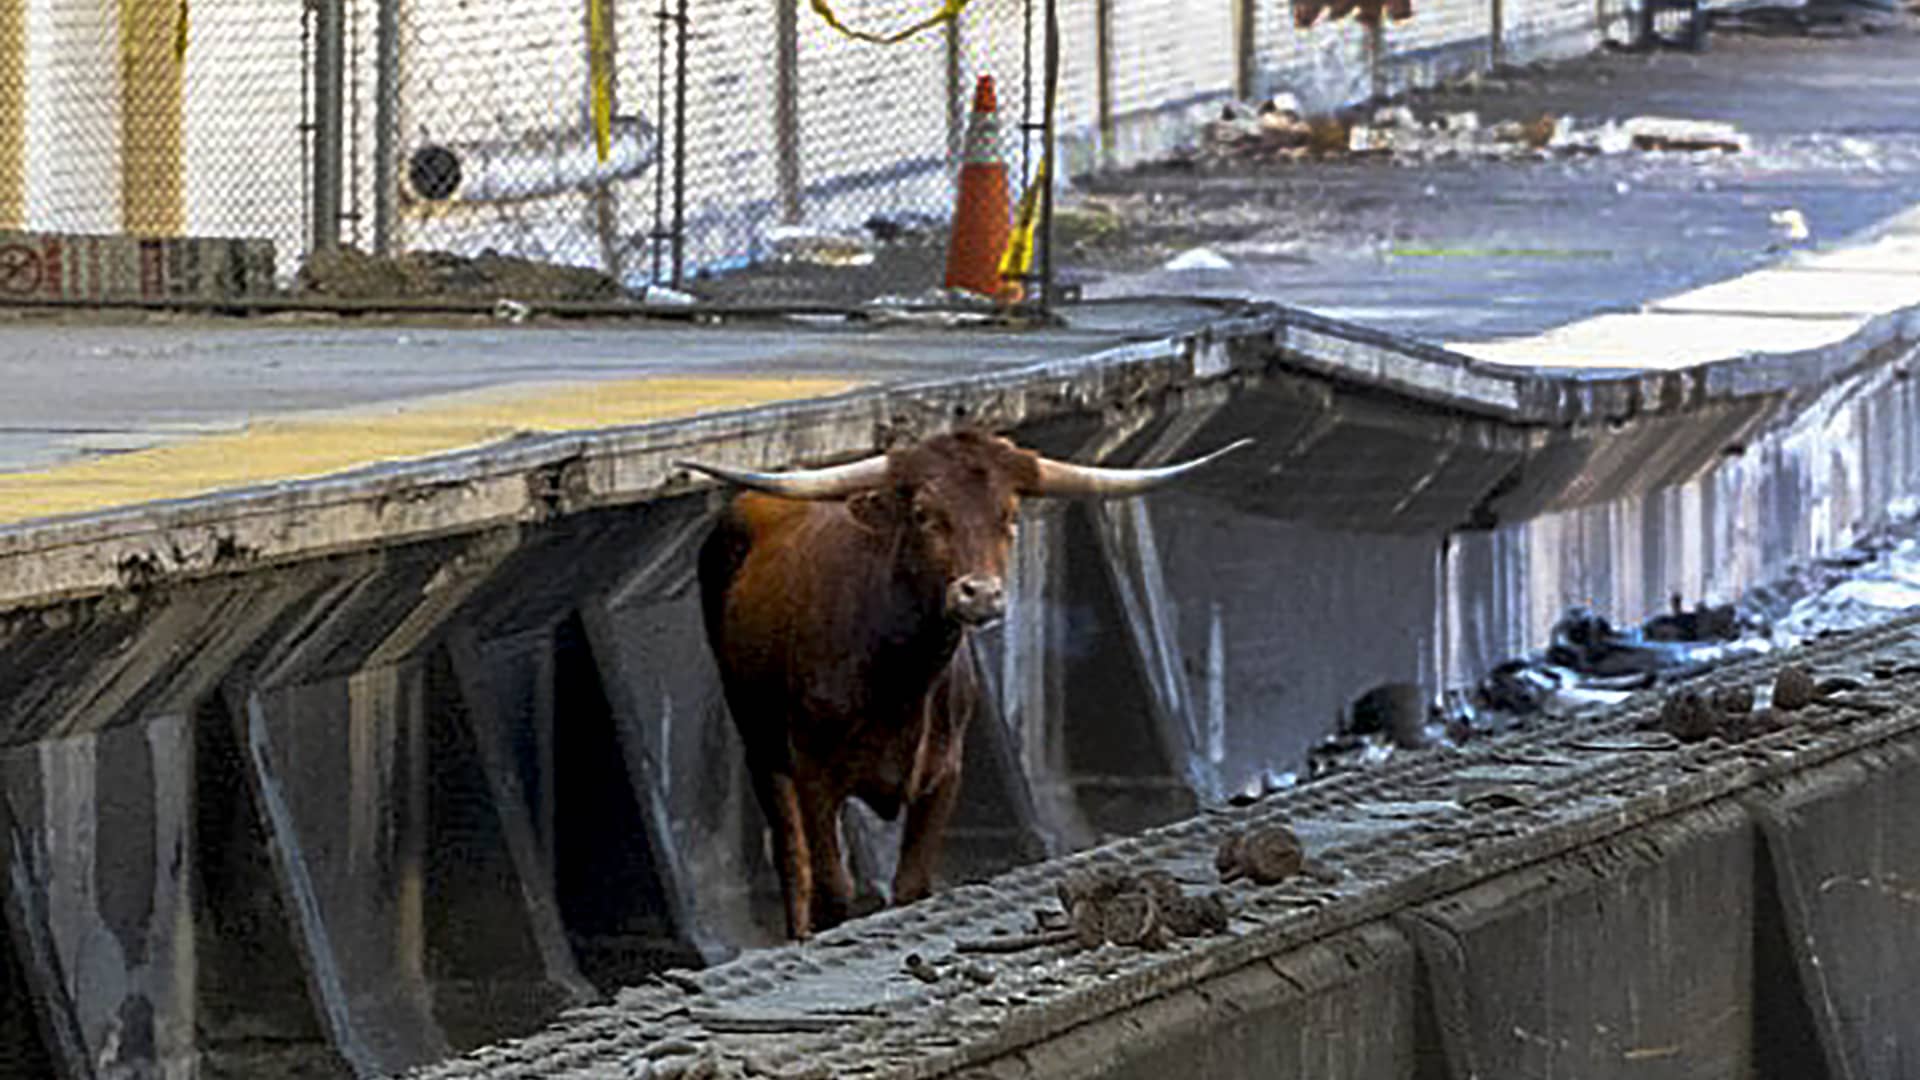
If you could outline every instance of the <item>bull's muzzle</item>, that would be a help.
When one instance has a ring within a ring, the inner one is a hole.
[[[947,590],[946,607],[949,615],[969,625],[980,626],[994,622],[1004,615],[1006,607],[1005,589],[1001,578],[993,575],[971,574],[954,581]]]

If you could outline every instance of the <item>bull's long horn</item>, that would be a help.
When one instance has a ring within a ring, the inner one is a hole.
[[[1041,496],[1070,497],[1123,497],[1143,494],[1181,478],[1232,452],[1253,444],[1253,439],[1241,439],[1208,454],[1186,462],[1154,468],[1109,468],[1079,465],[1040,458],[1038,483],[1030,494]]]
[[[824,500],[846,497],[856,492],[880,486],[887,478],[888,458],[883,454],[836,466],[774,473],[730,468],[689,461],[675,462],[677,466],[694,470],[725,481],[758,491],[795,499]]]

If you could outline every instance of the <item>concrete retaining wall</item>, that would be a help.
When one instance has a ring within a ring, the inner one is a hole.
[[[1202,981],[1041,1043],[967,1075],[978,1078],[1149,1078],[1183,1070],[1212,1078],[1690,1077],[1703,1075],[1781,1078],[1907,1076],[1914,1066],[1915,972],[1896,942],[1909,939],[1915,918],[1901,882],[1920,857],[1910,793],[1920,765],[1920,741],[1909,738],[1801,775],[1756,795],[1716,802],[1413,907],[1397,915]]]

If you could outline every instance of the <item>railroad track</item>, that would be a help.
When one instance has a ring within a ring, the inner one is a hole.
[[[1820,677],[1850,676],[1859,686],[1791,714],[1790,727],[1741,742],[1679,743],[1645,729],[1673,688],[1644,692],[1617,706],[1484,741],[1459,752],[1404,755],[1377,769],[1343,774],[1242,807],[1219,809],[1088,851],[1023,868],[828,931],[807,944],[752,952],[724,965],[621,991],[613,1002],[572,1010],[541,1032],[415,1071],[420,1078],[599,1077],[885,1077],[899,1080],[954,1075],[1097,1018],[1370,922],[1486,879],[1915,732],[1920,725],[1919,615],[1731,664],[1680,685],[1693,689],[1766,684],[1782,664],[1796,662]],[[1090,951],[1056,940],[1010,951],[979,953],[983,942],[1004,948],[1031,934],[1038,912],[1058,909],[1055,887],[1069,872],[1096,867],[1168,871],[1189,888],[1218,888],[1213,853],[1229,832],[1282,824],[1292,827],[1323,872],[1263,887],[1243,881],[1225,888],[1234,917],[1224,935],[1179,939],[1161,951],[1107,945]]]

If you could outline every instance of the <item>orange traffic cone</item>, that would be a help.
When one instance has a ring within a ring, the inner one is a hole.
[[[947,263],[945,286],[996,297],[1002,296],[1001,261],[1009,241],[1011,226],[1009,187],[1006,166],[999,160],[996,94],[991,76],[983,75],[978,78],[972,113],[967,131]]]

